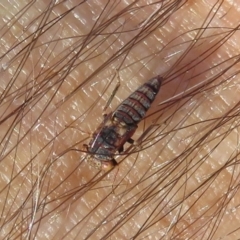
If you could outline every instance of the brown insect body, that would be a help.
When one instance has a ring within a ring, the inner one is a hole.
[[[89,154],[87,158],[89,163],[95,167],[102,170],[108,171],[115,167],[117,163],[114,157],[117,151],[120,153],[124,151],[123,145],[127,142],[132,143],[134,142],[131,138],[138,126],[137,124],[142,120],[154,100],[156,95],[160,89],[162,78],[158,76],[151,79],[147,82],[141,86],[119,105],[115,111],[108,114],[104,115],[104,120],[93,134],[92,139],[86,147]]]

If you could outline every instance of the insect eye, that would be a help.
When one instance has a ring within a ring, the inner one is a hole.
[[[102,163],[102,167],[101,167],[103,171],[107,172],[114,168],[116,165],[117,167],[117,161],[116,163],[115,159],[110,160],[112,161],[103,161]]]

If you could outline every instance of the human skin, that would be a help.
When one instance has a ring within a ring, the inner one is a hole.
[[[1,238],[18,239],[32,239],[36,236],[40,239],[128,239],[132,238],[175,239],[235,239],[239,236],[238,150],[238,64],[234,62],[239,54],[239,32],[232,30],[238,26],[239,14],[236,2],[211,0],[213,1],[191,1],[184,3],[181,9],[169,13],[169,19],[158,27],[147,28],[140,34],[141,28],[156,18],[149,18],[156,8],[167,9],[167,3],[145,7],[145,0],[131,6],[122,2],[108,12],[101,7],[99,2],[92,1],[84,3],[56,22],[49,30],[43,22],[45,35],[36,31],[40,13],[47,17],[47,6],[51,6],[50,1],[36,3],[21,16],[16,15],[27,3],[13,7],[9,3],[4,4],[5,11],[1,13],[2,37],[1,79],[2,83],[1,106],[1,167]],[[82,145],[88,143],[91,134],[102,121],[103,108],[117,83],[117,71],[121,85],[107,112],[111,111],[136,88],[158,73],[164,77],[163,85],[145,120],[141,123],[133,139],[141,139],[131,155],[127,152],[117,158],[119,166],[110,173],[103,174],[85,163]],[[50,19],[64,13],[76,3],[67,2],[55,7],[50,12]],[[106,30],[99,30],[105,20],[120,12],[125,6],[129,7],[123,16],[111,20]],[[33,39],[23,42],[31,33],[35,33],[36,43],[30,50],[23,47],[30,43],[34,43]],[[209,25],[203,25],[209,13],[218,12]],[[9,23],[11,28],[7,29],[6,20],[13,16],[21,20]],[[142,141],[141,133],[150,126],[154,126]],[[21,45],[8,52],[18,41]],[[202,37],[200,28],[207,29]],[[104,16],[97,18],[103,10]],[[21,70],[16,76],[18,65]],[[13,86],[8,85],[13,78]],[[158,16],[158,23],[163,18]],[[141,41],[137,36],[143,36]]]

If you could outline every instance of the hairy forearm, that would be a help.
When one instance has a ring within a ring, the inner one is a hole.
[[[37,235],[41,239],[87,239],[114,238],[123,239],[151,237],[158,239],[216,239],[225,236],[235,240],[238,235],[238,184],[239,180],[238,157],[238,93],[239,23],[237,3],[214,1],[210,2],[162,1],[148,6],[144,0],[128,5],[124,2],[110,1],[107,6],[104,0],[101,7],[98,2],[86,1],[77,6],[69,2],[55,4],[51,2],[20,6],[4,5],[5,11],[1,18],[1,66],[1,167],[1,237],[32,239]],[[112,111],[133,91],[149,79],[159,74],[163,77],[163,84],[145,119],[140,123],[133,137],[139,145],[115,157],[120,165],[110,173],[102,173],[85,163],[86,154],[81,146],[89,142],[90,136],[102,121],[103,109],[117,83],[116,71],[120,76],[120,87],[106,112]]]

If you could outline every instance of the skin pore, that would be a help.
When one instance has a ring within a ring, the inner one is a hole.
[[[235,1],[200,0],[194,1],[165,1],[138,1],[130,3],[123,1],[85,1],[78,3],[73,1],[53,2],[47,1],[24,3],[14,6],[6,2],[1,13],[1,167],[1,239],[107,239],[236,239],[239,235],[239,178],[238,153],[239,55],[239,4]],[[120,87],[106,112],[112,111],[134,90],[149,79],[159,74],[164,78],[163,85],[146,117],[132,138],[139,141],[137,146],[127,150],[130,145],[126,144],[125,153],[115,158],[120,165],[110,173],[102,173],[86,164],[82,146],[89,142],[90,135],[99,125],[103,119],[103,109],[118,81],[118,73],[120,77]]]

